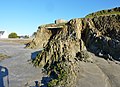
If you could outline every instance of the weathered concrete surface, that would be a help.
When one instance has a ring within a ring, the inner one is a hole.
[[[3,53],[9,56],[11,56],[11,58],[6,59],[0,62],[0,66],[6,67],[8,69],[9,73],[9,78],[10,84],[9,82],[10,87],[26,87],[25,85],[33,86],[36,84],[33,82],[37,81],[40,81],[42,77],[41,69],[36,68],[31,65],[33,64],[29,64],[28,60],[32,59],[31,58],[31,53],[36,51],[37,50],[25,49],[24,50],[24,45],[10,43],[0,42],[0,53]],[[7,85],[6,79],[7,79],[5,76],[4,80],[4,84]]]

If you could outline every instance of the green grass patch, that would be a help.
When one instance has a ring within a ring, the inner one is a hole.
[[[89,18],[98,16],[102,16],[113,15],[120,15],[120,7],[116,7],[116,8],[105,10],[98,11],[93,13],[89,14],[86,16],[84,17]]]

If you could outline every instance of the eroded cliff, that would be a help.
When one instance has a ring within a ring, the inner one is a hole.
[[[32,42],[29,46],[36,47],[43,47],[43,48],[42,52],[37,55],[36,59],[35,59],[32,61],[34,65],[35,66],[39,66],[44,67],[44,68],[47,73],[52,79],[48,84],[49,87],[59,86],[62,87],[76,87],[76,85],[78,81],[78,77],[80,76],[80,72],[82,71],[82,67],[80,65],[80,61],[94,63],[94,60],[92,56],[91,57],[91,53],[93,53],[98,56],[102,57],[106,59],[115,60],[120,60],[120,15],[118,14],[111,14],[113,15],[97,16],[90,18],[84,18],[72,19],[67,23],[60,25],[48,25],[41,28],[41,26],[36,35],[36,36]],[[34,44],[35,45],[31,45],[32,44]],[[43,46],[44,43],[44,48]]]
[[[33,49],[38,48],[42,48],[46,45],[49,40],[56,32],[56,30],[61,29],[65,23],[61,23],[59,24],[48,24],[39,26],[34,38],[32,41],[32,42],[29,43],[25,46],[28,48],[35,48]]]

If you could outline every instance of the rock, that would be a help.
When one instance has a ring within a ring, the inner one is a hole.
[[[83,51],[79,51],[81,52],[76,53],[76,58],[77,56],[78,60],[86,62],[93,62],[92,58],[91,57],[87,51],[85,50]]]
[[[67,21],[63,19],[57,19],[59,20],[55,20],[55,24],[66,23],[67,23]]]

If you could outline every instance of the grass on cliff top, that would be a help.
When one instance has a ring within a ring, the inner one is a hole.
[[[106,10],[98,11],[94,13],[89,14],[84,17],[89,18],[97,16],[101,16],[114,15],[120,15],[120,7],[116,8]]]
[[[58,27],[63,26],[67,23],[60,23],[58,24],[52,23],[48,24],[45,24],[38,27],[40,29],[42,27]]]

